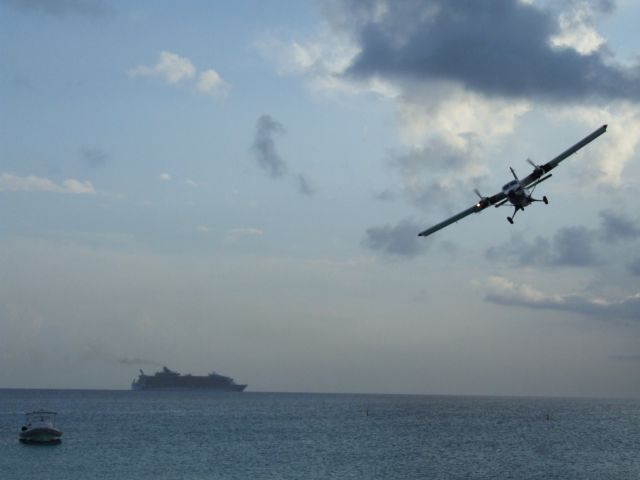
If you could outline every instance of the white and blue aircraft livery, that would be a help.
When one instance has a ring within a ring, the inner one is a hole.
[[[475,192],[481,199],[471,207],[417,234],[426,237],[473,213],[477,213],[492,205],[496,207],[510,205],[514,207],[514,213],[506,219],[513,224],[516,213],[534,202],[543,202],[548,205],[548,199],[544,195],[541,200],[533,198],[533,193],[537,185],[551,177],[550,171],[556,167],[564,160],[606,132],[607,125],[604,125],[544,165],[536,165],[530,159],[526,159],[534,168],[533,172],[524,178],[519,180],[514,170],[510,167],[514,179],[503,186],[500,192],[490,197],[483,197],[476,188]]]

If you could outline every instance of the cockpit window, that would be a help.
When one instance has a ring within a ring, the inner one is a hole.
[[[518,184],[518,180],[514,180],[506,184],[502,187],[503,191],[509,190],[510,189]]]

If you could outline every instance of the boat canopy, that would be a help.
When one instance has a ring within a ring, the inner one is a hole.
[[[39,410],[41,411],[37,411],[27,412],[25,415],[26,421],[30,423],[39,422],[48,422],[53,423],[58,412]]]

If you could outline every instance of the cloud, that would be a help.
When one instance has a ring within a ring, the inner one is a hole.
[[[483,283],[489,291],[485,296],[485,300],[491,303],[507,306],[515,306],[539,310],[553,310],[570,312],[595,317],[601,320],[606,321],[617,319],[637,321],[640,319],[640,293],[619,299],[610,299],[599,297],[590,297],[580,294],[546,294],[528,285],[515,283],[503,277],[491,276]]]
[[[615,242],[623,240],[632,240],[640,238],[640,227],[632,220],[619,213],[608,210],[604,210],[599,213],[602,222],[601,231],[601,235],[605,242]]]
[[[32,11],[55,16],[78,15],[93,17],[109,17],[115,14],[113,7],[102,0],[3,0],[2,3],[8,4],[26,12]]]
[[[417,207],[425,209],[447,205],[453,197],[448,193],[457,191],[467,193],[472,191],[472,185],[476,185],[481,177],[487,175],[487,170],[480,159],[482,155],[482,149],[473,134],[467,133],[460,138],[460,142],[451,138],[446,139],[442,136],[429,139],[424,145],[414,147],[402,153],[393,153],[390,162],[390,166],[397,171],[400,177],[404,195]]]
[[[611,13],[614,9],[614,0],[568,0],[563,3],[557,2],[562,6],[568,6],[567,10],[561,11],[557,14],[559,32],[549,40],[554,47],[571,47],[583,56],[597,51],[605,45],[605,40],[596,30],[596,19],[604,14]],[[549,5],[551,9],[555,5]]]
[[[552,240],[552,265],[561,266],[588,266],[596,264],[599,260],[595,252],[594,243],[594,233],[586,227],[576,226],[574,227],[564,227],[557,231]]]
[[[101,167],[105,165],[108,158],[108,154],[98,148],[83,147],[80,152],[80,156],[83,163],[88,166],[94,168]]]
[[[296,179],[298,186],[298,190],[301,195],[307,196],[311,196],[315,194],[316,190],[315,188],[303,174],[297,174]]]
[[[60,185],[51,180],[46,178],[34,176],[21,177],[10,173],[2,173],[0,176],[0,191],[48,192],[55,193],[80,194],[95,194],[96,192],[90,181],[81,181],[73,179],[66,179]]]
[[[209,69],[199,74],[196,87],[198,91],[215,96],[225,96],[228,94],[229,86],[214,69]]]
[[[635,240],[640,238],[640,228],[635,222],[624,215],[610,210],[604,210],[599,213],[601,223],[598,228],[592,229],[582,226],[570,226],[560,228],[551,239],[538,236],[530,240],[520,234],[514,234],[507,243],[486,249],[485,255],[489,260],[506,262],[518,266],[538,266],[555,267],[562,266],[583,267],[596,265],[601,263],[601,258],[597,253],[601,248],[618,242]]]
[[[597,50],[590,45],[579,48],[568,33],[575,32],[593,18],[588,15],[570,14],[563,16],[533,4],[526,4],[518,0],[496,0],[480,2],[455,2],[436,0],[397,2],[383,1],[370,3],[365,6],[358,0],[347,0],[333,4],[345,14],[357,9],[357,21],[340,23],[340,28],[347,29],[360,50],[344,73],[348,77],[366,80],[375,77],[403,84],[406,89],[419,82],[446,81],[462,85],[465,89],[491,97],[530,99],[565,103],[588,99],[606,100],[619,99],[640,99],[637,71],[614,64],[610,53],[598,43]],[[581,8],[593,11],[594,6],[584,3]],[[575,12],[575,5],[568,4],[568,12]]]
[[[385,190],[377,191],[372,193],[373,198],[377,201],[384,202],[391,202],[395,200],[396,196],[396,195],[392,190],[388,189],[383,189]]]
[[[91,182],[87,181],[83,182],[78,180],[72,179],[67,179],[62,182],[62,193],[83,194],[95,194],[96,192]]]
[[[264,235],[264,231],[257,228],[249,227],[247,228],[239,228],[229,229],[227,232],[227,236],[229,239],[234,241],[240,238],[247,237],[256,237]]]
[[[160,174],[158,178],[162,181],[165,182],[171,181],[172,179],[171,175],[165,172],[164,172]]]
[[[443,205],[432,202],[461,190],[471,190],[488,173],[490,164],[516,129],[518,120],[533,110],[566,124],[583,124],[589,128],[610,122],[609,133],[585,152],[589,159],[581,168],[584,183],[620,184],[624,168],[632,158],[640,139],[640,117],[637,106],[640,95],[640,68],[620,66],[596,26],[596,22],[613,11],[614,3],[607,0],[567,0],[560,2],[526,2],[522,0],[491,0],[483,2],[428,0],[389,1],[333,0],[321,4],[326,22],[305,39],[288,42],[271,39],[261,41],[260,50],[275,63],[281,73],[305,75],[314,89],[349,94],[372,93],[392,102],[397,107],[401,138],[407,146],[407,153],[396,153],[396,157],[414,156],[414,172],[408,172],[399,161],[396,165],[406,199],[420,208]],[[467,164],[452,162],[440,169],[441,159],[457,155],[470,160]]]
[[[169,85],[174,85],[185,79],[193,78],[196,72],[196,68],[188,58],[182,57],[177,54],[165,51],[161,51],[158,62],[152,67],[141,65],[134,68],[129,71],[129,76],[134,77],[148,76],[153,77],[159,77],[166,81]]]
[[[412,258],[425,252],[429,242],[426,242],[417,235],[421,227],[410,220],[405,219],[394,226],[387,225],[378,227],[371,227],[366,230],[366,235],[363,241],[363,245],[370,249],[390,256]]]
[[[636,276],[640,276],[640,257],[638,258],[637,258],[629,264],[628,268],[631,273]]]
[[[500,261],[510,263],[517,266],[536,265],[542,265],[547,266],[553,264],[552,258],[553,258],[551,242],[547,239],[539,236],[530,240],[519,234],[514,234],[508,242],[498,246],[488,248],[485,252],[485,257],[492,261]]]
[[[207,69],[198,73],[197,69],[190,59],[168,51],[161,51],[159,57],[158,61],[154,66],[140,65],[128,70],[128,75],[133,78],[140,77],[155,77],[161,79],[171,86],[189,82],[197,92],[216,97],[225,97],[228,93],[231,86],[221,77],[217,71],[212,68]]]
[[[253,143],[251,148],[259,165],[267,174],[273,178],[280,178],[284,176],[287,170],[287,166],[277,151],[274,138],[277,134],[283,134],[285,130],[282,124],[273,119],[270,115],[261,115],[258,119],[256,124]]]
[[[600,262],[594,243],[597,237],[594,231],[582,226],[574,226],[560,228],[551,240],[538,236],[530,240],[521,235],[516,234],[505,244],[487,249],[485,253],[486,258],[493,261],[501,261],[513,264],[517,266],[541,266],[552,267],[565,266],[580,267],[596,265]]]
[[[545,112],[551,120],[564,124],[577,123],[591,129],[598,125],[608,124],[607,133],[583,151],[584,159],[576,169],[576,177],[583,186],[595,183],[602,183],[608,186],[619,187],[629,178],[623,175],[625,168],[635,157],[637,148],[640,143],[640,110],[637,105],[632,102],[612,102],[606,106],[586,105],[558,106]]]

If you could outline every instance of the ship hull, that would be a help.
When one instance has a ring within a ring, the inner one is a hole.
[[[238,384],[230,377],[213,373],[206,376],[200,376],[188,374],[184,375],[164,367],[163,369],[153,375],[147,375],[141,370],[138,378],[132,382],[131,387],[134,390],[189,390],[208,391],[231,392],[243,392],[247,386],[246,384]]]
[[[24,443],[44,444],[59,443],[61,439],[62,432],[56,428],[42,427],[36,427],[19,433],[19,440]]]
[[[225,392],[242,392],[246,389],[247,385],[235,385],[231,387],[214,387],[216,386],[208,387],[204,386],[200,387],[175,385],[169,386],[159,386],[141,385],[134,383],[131,387],[132,390],[150,390],[173,391],[202,391]]]

